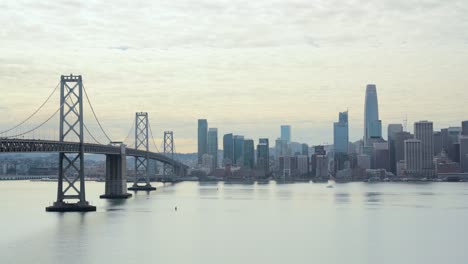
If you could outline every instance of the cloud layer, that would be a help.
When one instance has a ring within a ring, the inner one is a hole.
[[[83,1],[3,1],[0,5],[0,78],[2,116],[0,127],[5,128],[29,114],[56,84],[61,74],[82,74],[96,110],[114,138],[123,138],[127,133],[135,111],[149,111],[155,134],[162,135],[163,130],[172,130],[181,141],[179,151],[194,151],[196,147],[196,118],[208,118],[210,126],[219,128],[220,133],[235,132],[254,138],[267,136],[272,140],[278,136],[280,124],[288,123],[293,125],[293,139],[313,144],[332,142],[332,122],[337,118],[337,111],[350,110],[351,140],[362,137],[364,90],[368,82],[377,83],[381,116],[384,124],[399,122],[407,115],[410,122],[421,119],[432,119],[437,127],[457,125],[459,120],[467,118],[464,109],[466,98],[468,51],[468,3],[464,1],[410,1],[396,0],[374,1],[320,1],[316,0],[276,1],[223,1],[217,0],[179,1]]]

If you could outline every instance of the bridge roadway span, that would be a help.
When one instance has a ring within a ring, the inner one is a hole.
[[[24,139],[4,139],[0,138],[0,153],[38,152],[59,152],[70,153],[79,152],[80,143],[76,142],[66,142],[42,140]],[[83,145],[85,153],[111,155],[119,155],[123,154],[127,156],[140,157],[146,157],[164,163],[172,165],[178,169],[186,170],[189,167],[184,164],[159,153],[152,152],[148,152],[144,150],[139,150],[131,148],[125,148],[125,153],[122,153],[121,146],[105,145],[85,143]]]

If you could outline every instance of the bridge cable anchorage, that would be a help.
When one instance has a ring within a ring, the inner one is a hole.
[[[149,124],[149,128],[153,144],[155,146],[157,153],[161,153],[160,152],[155,141],[151,127],[150,122]]]
[[[47,103],[58,88],[60,84],[60,81],[53,90],[52,92],[40,106],[30,115],[25,119],[16,125],[6,130],[0,132],[0,134],[3,134],[8,132],[22,125],[29,120],[41,110],[44,106]]]
[[[99,126],[101,130],[105,136],[108,140],[110,142],[112,141],[108,135],[103,128],[96,114],[89,98],[86,90],[84,84],[83,86],[83,90],[89,105],[92,111],[93,115]]]
[[[65,104],[62,104],[53,114],[44,121],[37,126],[31,129],[15,135],[7,136],[4,138],[13,138],[21,136],[23,136],[32,132],[40,128],[41,127],[53,118],[60,110],[63,106]]]

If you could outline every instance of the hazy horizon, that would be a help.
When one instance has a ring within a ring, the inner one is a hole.
[[[314,145],[333,141],[333,124],[338,118],[338,112],[349,110],[350,141],[362,139],[365,89],[367,83],[376,83],[384,137],[389,123],[402,123],[406,115],[410,132],[415,120],[432,120],[436,130],[447,126],[460,126],[461,120],[468,119],[464,113],[468,62],[468,1],[405,1],[401,0],[371,1],[211,1],[185,1],[127,2],[123,1],[83,3],[79,1],[42,2],[28,1],[7,1],[0,3],[0,50],[0,85],[2,89],[0,130],[9,128],[33,112],[58,83],[61,74],[81,74],[98,116],[113,140],[122,140],[126,136],[137,111],[148,111],[154,134],[160,142],[164,130],[173,130],[177,152],[197,152],[197,119],[206,118],[209,126],[218,128],[219,145],[222,149],[222,135],[231,132],[255,139],[266,137],[273,141],[280,135],[280,124],[292,125],[292,140]],[[35,120],[39,123],[58,107],[58,94],[53,101]],[[85,119],[92,121],[89,110]]]

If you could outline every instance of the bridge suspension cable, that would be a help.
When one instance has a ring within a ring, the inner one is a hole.
[[[92,112],[94,117],[98,124],[101,130],[105,136],[108,140],[110,142],[112,141],[108,135],[103,128],[95,112],[88,95],[84,85],[83,86],[83,90],[85,94],[87,100]]]
[[[25,119],[16,125],[6,130],[0,132],[0,134],[3,134],[15,129],[27,122],[29,120],[41,110],[44,106],[47,103],[58,88],[60,84],[60,81],[55,87],[53,90],[43,103],[31,114]]]
[[[135,125],[135,121],[133,119],[132,124],[129,131],[127,135],[124,139],[123,141],[124,143],[129,139],[131,134],[133,130]],[[134,143],[134,142],[128,145],[129,147],[133,145]]]
[[[7,136],[4,138],[14,138],[28,134],[38,129],[44,125],[54,117],[60,110],[63,106],[65,104],[62,104],[53,114],[44,121],[35,127],[31,129],[15,135]]]
[[[149,128],[153,144],[155,147],[157,152],[160,153],[160,152],[156,144],[153,134],[152,129],[150,123],[149,124]]]

